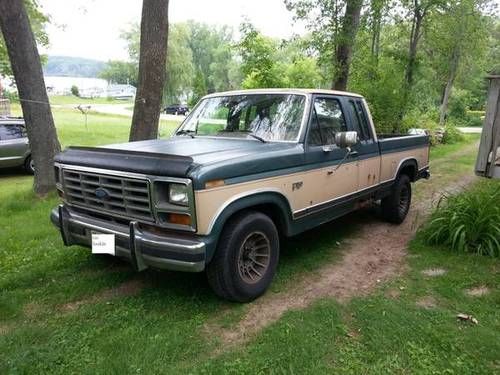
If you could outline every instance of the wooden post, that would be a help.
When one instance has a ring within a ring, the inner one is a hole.
[[[475,171],[477,175],[492,178],[500,178],[500,90],[500,75],[492,75],[487,77],[489,80],[489,87],[486,114],[482,131],[480,146],[476,163]]]

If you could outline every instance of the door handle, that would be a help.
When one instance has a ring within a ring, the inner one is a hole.
[[[359,156],[358,155],[358,151],[351,151],[349,155],[349,157]]]

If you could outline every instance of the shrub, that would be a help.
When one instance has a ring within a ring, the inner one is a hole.
[[[463,133],[453,125],[445,125],[443,136],[441,142],[445,144],[451,144],[461,142],[465,140]]]
[[[472,189],[454,196],[446,197],[439,203],[424,231],[425,241],[429,244],[438,244],[448,246],[453,250],[459,252],[468,252],[495,257],[499,257],[500,251],[500,204],[500,183],[496,181],[484,181]]]
[[[72,95],[79,97],[80,96],[79,94],[79,90],[77,86],[76,85],[72,85],[70,90]]]

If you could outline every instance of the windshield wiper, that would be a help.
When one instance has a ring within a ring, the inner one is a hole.
[[[192,130],[183,129],[176,132],[176,135],[187,135],[191,137],[191,138],[195,138],[194,133],[195,135],[196,131]]]
[[[267,141],[263,138],[257,135],[250,132],[246,134],[262,142],[263,143],[267,143]]]

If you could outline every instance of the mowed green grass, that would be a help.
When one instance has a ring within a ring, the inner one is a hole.
[[[49,96],[49,100],[52,105],[61,105],[82,104],[133,104],[133,100],[120,100],[109,98],[83,98],[72,95],[56,95],[52,96]]]
[[[40,201],[31,194],[32,178],[16,171],[0,173],[0,373],[249,373],[316,373],[320,372],[383,373],[431,372],[482,373],[494,372],[497,365],[499,319],[498,264],[490,259],[471,256],[457,256],[448,252],[426,247],[417,239],[412,245],[409,273],[382,287],[369,297],[356,299],[342,306],[331,299],[322,300],[305,310],[289,312],[243,347],[232,349],[218,357],[212,354],[221,345],[216,335],[206,331],[205,323],[215,321],[229,327],[244,313],[246,306],[224,302],[216,298],[208,288],[204,275],[149,271],[137,274],[124,262],[105,256],[92,256],[87,249],[77,247],[65,248],[58,233],[49,222],[49,211],[58,201],[54,195]],[[310,273],[323,264],[338,259],[343,238],[357,230],[356,220],[347,218],[324,226],[287,241],[284,245],[278,276],[269,293],[285,290],[297,278]],[[62,144],[102,144],[127,141],[130,120],[124,117],[95,115],[87,132],[80,116],[66,110],[56,110],[54,114]],[[462,145],[441,152],[434,166],[443,178],[472,167],[474,151],[464,154],[458,167],[446,156],[460,149]],[[459,312],[471,313],[481,321],[478,326],[455,322],[455,314]],[[467,297],[463,289],[480,285],[489,286],[490,293],[482,297]],[[424,277],[420,271],[431,267],[444,267],[448,272],[438,278]],[[428,310],[415,305],[419,298],[429,295],[437,301],[436,307]],[[163,130],[166,134],[175,125],[166,123]],[[399,292],[398,297],[388,297],[393,289]]]

